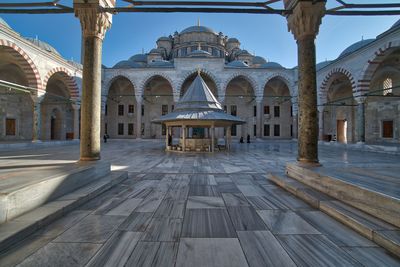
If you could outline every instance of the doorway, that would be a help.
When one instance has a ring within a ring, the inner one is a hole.
[[[347,143],[347,120],[337,120],[337,141],[341,143]]]

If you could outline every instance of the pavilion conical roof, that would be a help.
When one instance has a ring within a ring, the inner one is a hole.
[[[246,122],[239,118],[225,113],[221,105],[202,78],[199,72],[195,79],[189,87],[187,91],[177,103],[174,111],[159,118],[152,122],[158,123],[187,120],[219,121],[229,122],[233,124],[242,124]]]

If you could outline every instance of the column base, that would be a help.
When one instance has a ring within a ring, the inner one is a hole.
[[[102,158],[99,156],[97,157],[82,157],[81,156],[80,161],[94,161],[99,160]]]
[[[323,165],[317,160],[311,160],[302,158],[298,158],[297,160],[297,164],[300,166],[305,167],[318,167]]]

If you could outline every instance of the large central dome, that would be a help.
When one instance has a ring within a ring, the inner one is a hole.
[[[183,30],[182,30],[180,34],[183,34],[197,32],[203,32],[207,33],[218,34],[215,31],[210,28],[203,26],[192,26],[187,28]]]

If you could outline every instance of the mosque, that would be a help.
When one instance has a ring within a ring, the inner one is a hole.
[[[297,139],[298,115],[297,96],[298,76],[297,67],[289,69],[242,49],[240,40],[199,24],[170,35],[157,38],[156,47],[147,53],[137,54],[110,67],[102,66],[102,135],[106,133],[111,138],[121,139],[142,138],[165,138],[168,129],[164,125],[151,122],[173,111],[175,106],[195,79],[199,68],[206,84],[225,112],[244,120],[244,124],[231,126],[232,138],[246,137],[272,139]],[[373,39],[362,40],[349,46],[335,59],[317,64],[318,105],[319,117],[319,140],[347,143],[365,142],[372,143],[399,143],[400,133],[400,63],[400,20],[390,28]],[[52,46],[36,38],[27,38],[14,31],[4,20],[0,20],[0,141],[56,140],[79,139],[82,65],[65,59]],[[216,129],[215,136],[223,139],[225,134],[223,129]],[[179,137],[180,131],[171,130],[174,137]]]

